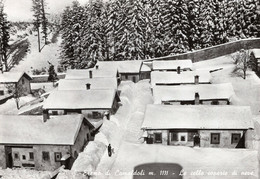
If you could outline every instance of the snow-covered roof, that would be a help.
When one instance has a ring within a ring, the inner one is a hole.
[[[140,60],[129,60],[125,61],[98,61],[97,64],[99,69],[118,69],[118,72],[121,73],[139,73],[141,69],[142,63],[142,61]]]
[[[117,89],[117,79],[115,78],[89,78],[87,79],[83,79],[69,80],[65,79],[59,80],[58,90],[86,90],[86,84],[91,84],[90,89]]]
[[[199,83],[210,83],[211,79],[211,74],[206,70],[197,70],[195,71],[188,71],[182,72],[179,74],[176,73],[178,72],[165,72],[155,71],[151,72],[151,82],[152,86],[156,85],[157,84],[194,84],[194,79],[197,74],[199,77]]]
[[[66,79],[83,79],[90,78],[89,74],[90,72],[88,71],[92,71],[92,78],[102,78],[107,77],[116,78],[118,75],[117,71],[106,69],[100,70],[102,69],[97,69],[91,68],[93,69],[73,69],[67,70],[67,72],[65,78]]]
[[[184,69],[188,69],[192,70],[193,68],[192,61],[189,59],[185,60],[154,60],[153,63],[153,70],[177,70],[178,66],[179,66],[181,70]]]
[[[78,135],[80,127],[82,123],[83,119],[82,115],[73,115],[51,116],[47,122],[43,122],[42,116],[28,116],[30,115],[25,116],[19,115],[20,116],[8,115],[0,115],[0,143],[5,144],[43,144],[50,145],[48,144],[61,145],[74,145],[75,140]]]
[[[225,83],[221,84],[211,84],[191,85],[171,86],[154,86],[153,89],[154,104],[161,104],[162,101],[191,101],[195,99],[195,93],[199,93],[200,100],[208,100],[221,99],[225,99],[230,100],[230,99],[234,93],[233,87],[231,83]]]
[[[255,57],[256,58],[260,58],[260,49],[252,49],[251,52],[253,52]]]
[[[117,95],[116,90],[112,89],[105,89],[103,90],[63,90],[53,91],[45,101],[43,107],[45,109],[57,109],[55,110],[62,109],[111,109],[115,98],[119,99]]]
[[[0,83],[16,83],[20,80],[22,76],[24,76],[28,79],[30,80],[32,79],[27,73],[23,72],[7,72],[3,73],[0,73]]]
[[[229,106],[231,105],[223,106],[213,106],[209,105],[193,106],[187,106],[165,105],[147,105],[145,113],[144,121],[141,128],[152,129],[248,129],[254,127],[252,120],[252,116],[251,112],[250,107],[246,106]]]

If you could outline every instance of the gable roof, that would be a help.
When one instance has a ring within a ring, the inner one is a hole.
[[[165,105],[147,105],[145,113],[144,121],[141,128],[150,129],[248,129],[254,127],[252,120],[252,116],[251,112],[250,107],[246,106],[229,106],[231,105],[223,106],[213,106],[209,105],[197,106],[187,106]]]
[[[33,80],[32,79],[27,73],[23,72],[6,72],[2,74],[0,74],[0,83],[17,83],[21,78],[23,76],[29,80]]]
[[[90,78],[86,79],[81,79],[71,80],[63,79],[59,80],[58,85],[58,90],[86,90],[86,84],[91,84],[90,89],[117,89],[117,79],[115,78]]]
[[[154,60],[153,63],[153,70],[177,70],[178,66],[180,66],[180,69],[188,69],[192,70],[193,69],[193,65],[191,59],[186,59],[188,60]]]
[[[116,90],[112,89],[106,89],[102,90],[61,90],[53,91],[49,96],[44,102],[43,108],[46,109],[56,109],[54,110],[63,109],[82,109],[80,110],[89,109],[111,109],[115,98],[119,101],[119,97],[117,95]]]
[[[47,122],[43,122],[42,116],[26,116],[18,115],[20,116],[8,115],[0,115],[0,143],[5,144],[42,144],[51,145],[49,144],[58,145],[74,145],[76,139],[78,135],[83,119],[83,115],[73,115],[51,116]]]
[[[154,104],[161,104],[162,101],[191,101],[195,99],[195,93],[199,93],[200,99],[201,100],[225,99],[230,100],[230,99],[234,93],[233,87],[231,83],[224,83],[222,84],[212,84],[192,85],[171,86],[154,86],[153,89]]]
[[[118,76],[118,72],[113,70],[105,69],[107,70],[102,69],[104,70],[92,68],[90,69],[69,69],[66,74],[65,79],[85,79],[90,78],[89,74],[91,70],[92,72],[92,78],[102,78],[107,77],[107,78],[111,77],[112,78],[116,78]]]
[[[197,70],[195,71],[188,71],[182,72],[179,74],[176,73],[178,72],[166,72],[152,71],[151,74],[151,85],[153,86],[157,84],[194,84],[194,78],[197,74],[199,77],[199,83],[210,83],[211,79],[211,73],[210,75],[209,71],[203,70]]]
[[[253,52],[255,57],[256,58],[260,58],[260,49],[252,49],[251,52]]]
[[[108,69],[106,68],[113,69],[118,69],[118,72],[121,73],[139,73],[141,69],[142,65],[142,61],[140,60],[127,60],[125,61],[98,61],[97,64],[99,69]]]

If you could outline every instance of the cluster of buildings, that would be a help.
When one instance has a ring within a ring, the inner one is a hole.
[[[53,170],[63,165],[69,169],[79,154],[91,140],[93,140],[104,120],[109,120],[111,115],[116,112],[120,104],[120,92],[117,88],[122,81],[129,80],[135,82],[144,79],[150,79],[152,92],[154,100],[154,104],[147,105],[143,124],[144,136],[148,144],[178,145],[208,147],[245,148],[245,139],[248,130],[253,129],[252,115],[249,107],[232,105],[232,97],[235,93],[230,83],[218,84],[211,84],[211,76],[210,71],[194,70],[192,60],[161,61],[128,61],[98,62],[93,69],[71,69],[67,71],[65,79],[59,80],[57,89],[51,92],[45,100],[42,109],[42,116],[29,115],[11,116],[0,115],[0,167],[27,167],[39,170]],[[30,77],[25,72],[11,81],[15,84],[20,83],[26,87],[30,94]],[[5,82],[0,78],[0,84]],[[5,77],[9,80],[13,78]]]
[[[25,167],[40,170],[53,170],[58,168],[63,165],[69,169],[79,154],[85,147],[89,141],[93,140],[104,120],[109,120],[111,114],[115,113],[119,106],[120,100],[118,87],[121,81],[130,80],[137,83],[140,79],[149,78],[151,69],[147,66],[143,66],[142,61],[124,61],[120,62],[98,62],[94,68],[78,70],[79,69],[71,69],[67,71],[65,78],[58,81],[58,87],[47,95],[47,97],[44,101],[42,109],[42,116],[32,115],[0,115],[0,167],[4,168],[21,167]],[[3,89],[0,94],[5,100],[14,95],[6,87],[11,83],[14,87],[21,86],[24,90],[24,95],[31,93],[31,88],[30,84],[31,78],[27,73],[5,73],[0,75],[0,83]]]
[[[237,148],[245,148],[246,143],[245,140],[248,130],[253,129],[252,114],[249,106],[236,106],[232,105],[232,98],[235,94],[231,83],[216,84],[211,84],[211,72],[202,70],[194,70],[191,60],[159,61],[153,61],[151,76],[151,87],[154,100],[154,104],[148,105],[146,109],[144,120],[141,128],[145,131],[143,136],[147,141],[147,143],[151,143],[167,145],[172,145],[210,147]]]

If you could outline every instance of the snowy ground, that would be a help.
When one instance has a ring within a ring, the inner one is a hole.
[[[253,72],[249,72],[246,80],[233,74],[232,73],[234,66],[231,56],[225,56],[214,59],[196,63],[195,65],[196,69],[206,69],[211,70],[223,68],[222,70],[212,73],[213,78],[212,83],[219,83],[230,82],[233,84],[236,94],[232,100],[232,105],[249,105],[254,115],[256,130],[251,136],[251,150],[235,150],[225,149],[195,148],[151,145],[141,144],[140,135],[140,127],[143,121],[143,114],[146,104],[152,103],[152,98],[143,96],[143,94],[150,94],[150,90],[148,86],[135,91],[139,84],[145,82],[140,82],[136,84],[131,84],[131,88],[127,88],[123,85],[123,101],[127,97],[121,109],[126,109],[121,116],[120,110],[115,116],[115,124],[111,125],[104,124],[101,130],[115,149],[115,153],[111,158],[107,156],[107,152],[105,152],[98,165],[95,173],[89,173],[96,176],[96,178],[125,178],[117,175],[118,169],[122,172],[131,172],[138,165],[146,163],[167,163],[172,162],[180,164],[190,175],[195,174],[192,176],[183,176],[183,178],[258,178],[258,156],[257,152],[258,148],[259,130],[260,128],[259,121],[259,89],[260,81]],[[214,173],[212,177],[208,176],[210,171],[215,172],[223,171],[222,175],[218,176],[219,173]],[[191,173],[202,169],[205,175],[200,175],[200,173]],[[225,175],[231,175],[235,169],[238,175],[230,176]],[[124,108],[124,105],[129,106],[131,108]],[[124,176],[127,178],[132,178],[132,176]],[[119,117],[124,116],[124,121]],[[138,97],[135,95],[143,93]],[[106,175],[107,171],[111,174]],[[248,173],[240,173],[242,172],[250,172]]]
[[[141,139],[142,133],[140,129],[142,123],[146,105],[153,103],[149,81],[147,80],[141,81],[135,84],[131,82],[124,82],[120,85],[121,95],[121,102],[122,104],[116,114],[111,116],[111,121],[105,120],[99,134],[96,136],[95,141],[90,142],[75,162],[71,171],[65,171],[60,174],[58,179],[64,179],[83,178],[88,174],[93,176],[98,179],[107,178],[133,178],[133,176],[119,176],[118,169],[121,172],[131,172],[138,165],[150,163],[178,163],[189,175],[182,178],[258,178],[259,157],[256,150],[259,151],[260,127],[259,109],[260,105],[260,81],[253,72],[249,72],[246,80],[233,74],[232,73],[234,66],[231,56],[226,56],[210,60],[199,62],[193,65],[198,69],[207,69],[212,70],[222,68],[224,69],[213,73],[213,83],[232,82],[236,95],[232,100],[232,105],[249,105],[253,112],[255,123],[255,131],[251,137],[251,150],[197,148],[179,147],[156,145],[151,145],[143,144]],[[108,157],[107,152],[107,144],[110,143],[115,152],[112,157]],[[217,172],[223,171],[222,175],[218,176],[216,172],[213,177],[209,177],[207,171]],[[238,176],[224,176],[225,172],[229,175],[235,170],[237,171]],[[241,175],[241,171],[248,172],[248,176]],[[205,175],[198,175],[202,173],[196,171],[201,170]],[[192,176],[191,172],[197,172]],[[75,173],[73,172],[80,172],[84,174]],[[41,61],[44,62],[43,58]]]
[[[0,105],[0,114],[14,115],[18,115],[19,111],[16,106],[16,102],[14,98],[7,100],[4,104]],[[37,99],[31,95],[27,95],[29,96],[20,97],[19,104],[19,106],[21,106],[31,101]]]
[[[51,43],[47,45],[44,46],[43,41],[42,39],[42,43],[41,45],[42,49],[40,54],[38,51],[38,47],[37,36],[35,36],[35,32],[32,34],[25,38],[27,38],[31,44],[31,46],[30,50],[28,54],[24,59],[19,62],[19,65],[12,68],[11,72],[14,71],[20,71],[18,72],[24,71],[29,73],[30,75],[32,69],[36,69],[40,70],[44,68],[48,69],[49,66],[48,61],[52,63],[56,68],[60,59],[59,58],[60,48],[61,38],[59,37],[57,43]],[[51,37],[52,36],[48,37],[51,38]]]
[[[194,179],[225,178],[234,179],[257,178],[258,170],[257,151],[251,151],[236,149],[231,150],[210,148],[193,148],[177,146],[165,146],[153,144],[154,145],[146,144],[140,144],[124,143],[121,147],[116,161],[110,171],[110,179],[119,178],[130,179],[134,177],[128,174],[130,174],[134,172],[143,170],[143,174],[147,177],[158,178],[163,177],[160,174],[160,170],[164,169],[170,172],[165,177],[176,177],[182,172],[186,172],[182,179],[190,178]],[[179,165],[180,169],[176,171],[173,171],[175,165]],[[148,166],[140,167],[137,171],[137,167],[144,164]],[[156,164],[160,162],[160,166],[152,166],[152,164]],[[235,170],[238,175],[233,175]],[[149,172],[153,172],[153,175],[149,175]],[[246,176],[243,172],[248,172]],[[170,168],[166,169],[168,165]]]
[[[47,178],[46,179],[50,178],[50,172],[46,171],[38,171],[27,169],[14,169],[12,170],[8,168],[9,169],[0,170],[0,176],[2,176],[2,178],[0,177],[2,179],[43,179]]]

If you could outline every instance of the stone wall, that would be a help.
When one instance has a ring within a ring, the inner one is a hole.
[[[229,42],[224,44],[219,45],[190,52],[176,55],[163,57],[151,59],[154,60],[173,60],[180,59],[178,60],[185,59],[190,59],[194,62],[202,61],[214,58],[221,56],[230,54],[235,52],[241,49],[249,49],[260,48],[260,38],[255,38],[251,39],[244,39],[233,42]]]
[[[232,144],[231,145],[232,133],[240,133],[242,138],[243,132],[242,130],[201,130],[199,131],[200,139],[200,146],[203,147],[227,148],[234,148],[238,145],[236,144],[238,143]],[[211,133],[220,133],[220,143],[218,144],[211,144]]]

